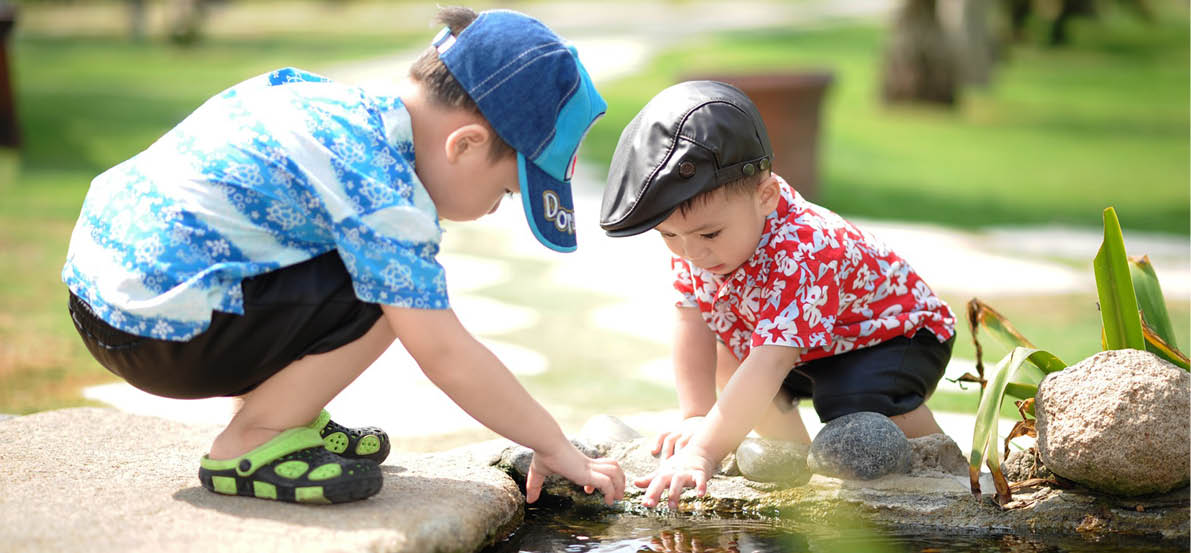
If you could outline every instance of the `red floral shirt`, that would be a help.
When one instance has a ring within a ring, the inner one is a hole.
[[[746,358],[753,346],[778,345],[802,348],[801,363],[881,343],[899,336],[911,337],[921,328],[929,329],[941,342],[954,336],[955,316],[906,262],[876,238],[827,209],[808,202],[780,178],[782,197],[776,210],[768,216],[765,229],[754,255],[731,275],[719,276],[694,266],[678,256],[671,259],[675,277],[674,287],[683,295],[682,306],[698,307],[709,327],[720,336],[740,361]]]

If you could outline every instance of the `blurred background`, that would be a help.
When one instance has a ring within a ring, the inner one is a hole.
[[[465,324],[482,336],[569,431],[592,414],[672,414],[676,405],[669,370],[668,256],[656,235],[610,240],[597,229],[598,205],[607,166],[622,128],[655,93],[681,79],[711,77],[737,83],[760,104],[777,151],[776,170],[810,198],[882,236],[920,272],[961,318],[951,378],[971,370],[974,351],[963,315],[965,302],[978,296],[998,309],[1035,343],[1074,363],[1101,348],[1092,268],[1105,206],[1117,207],[1130,253],[1153,258],[1184,350],[1191,342],[1189,236],[1189,4],[1182,0],[821,0],[714,2],[691,0],[532,1],[468,2],[474,9],[511,8],[536,16],[576,44],[610,109],[585,140],[575,184],[580,248],[563,256],[537,246],[514,204],[474,224],[445,223],[444,256],[453,303]],[[17,414],[68,406],[120,403],[115,378],[94,362],[78,340],[65,309],[66,291],[58,278],[71,230],[91,178],[145,148],[210,96],[251,76],[292,65],[380,91],[396,86],[435,32],[433,2],[362,0],[0,0],[0,295],[0,413]],[[401,399],[429,384],[397,351],[369,387]],[[425,427],[400,446],[432,450],[486,435],[467,422]],[[929,403],[940,412],[975,412],[976,391],[946,381]]]

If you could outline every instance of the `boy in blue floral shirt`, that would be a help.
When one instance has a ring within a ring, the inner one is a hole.
[[[349,429],[332,422],[323,407],[398,338],[431,380],[475,418],[502,435],[535,450],[526,492],[535,501],[545,476],[555,472],[591,490],[600,489],[608,503],[623,496],[624,476],[615,461],[587,458],[570,444],[549,414],[530,397],[498,359],[465,330],[449,307],[443,269],[436,260],[441,236],[440,219],[473,220],[495,210],[504,196],[518,191],[533,232],[544,245],[563,252],[576,248],[569,181],[576,151],[587,129],[606,109],[573,49],[540,22],[516,12],[445,8],[438,17],[447,26],[411,69],[412,89],[400,97],[376,96],[294,68],[283,69],[240,83],[210,100],[143,152],[94,179],[72,238],[63,277],[70,290],[69,312],[90,353],[109,370],[149,393],[176,398],[240,396],[244,404],[200,461],[200,482],[214,492],[297,502],[334,503],[362,499],[377,493],[383,484],[378,464],[389,454],[388,436],[378,428]]]

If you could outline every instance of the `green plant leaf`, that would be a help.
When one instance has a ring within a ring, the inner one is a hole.
[[[1167,347],[1177,350],[1179,348],[1158,278],[1148,255],[1144,255],[1140,258],[1130,256],[1128,260],[1131,278],[1143,322],[1151,328]]]
[[[997,443],[998,421],[1002,402],[1010,389],[1022,394],[1032,389],[1036,394],[1037,386],[1047,373],[1064,368],[1065,364],[1051,353],[1033,348],[1017,347],[997,364],[984,390],[977,410],[972,447],[969,458],[970,483],[972,494],[979,496],[981,492],[979,481],[980,466],[986,459],[997,490],[997,501],[1003,505],[1009,500],[1007,483],[1001,470],[1001,453]],[[1044,370],[1039,367],[1046,367],[1051,370]]]
[[[1021,347],[1036,349],[1035,345],[1026,338],[1006,317],[978,298],[973,298],[967,303],[968,322],[976,352],[977,369],[981,379],[982,389],[985,384],[982,358],[983,350],[978,338],[979,330],[984,330],[1010,349]],[[1067,365],[1056,357],[1052,356],[1038,361],[1044,365],[1036,365],[1044,374],[1064,369]],[[1055,359],[1058,363],[1051,363],[1049,359]],[[1016,396],[1019,397],[1032,397],[1032,393],[1028,396]]]
[[[1093,263],[1101,315],[1105,349],[1131,349],[1145,350],[1145,344],[1139,312],[1124,246],[1122,232],[1114,209],[1110,207],[1104,210],[1104,239]]]
[[[1146,343],[1146,350],[1185,370],[1191,370],[1191,362],[1186,355],[1167,344],[1143,319],[1143,332]]]

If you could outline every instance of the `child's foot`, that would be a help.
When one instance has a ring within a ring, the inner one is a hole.
[[[331,420],[328,411],[322,410],[319,416],[308,427],[318,431],[323,438],[327,450],[350,459],[366,459],[381,463],[386,459],[390,451],[390,443],[388,435],[382,430],[376,427],[348,428],[338,424]]]
[[[380,467],[374,461],[359,459],[347,459],[326,450],[322,436],[316,431],[305,426],[284,431],[261,446],[237,458],[224,460],[213,460],[205,455],[200,462],[199,478],[205,488],[217,493],[303,503],[340,503],[364,499],[379,492],[383,483]]]

